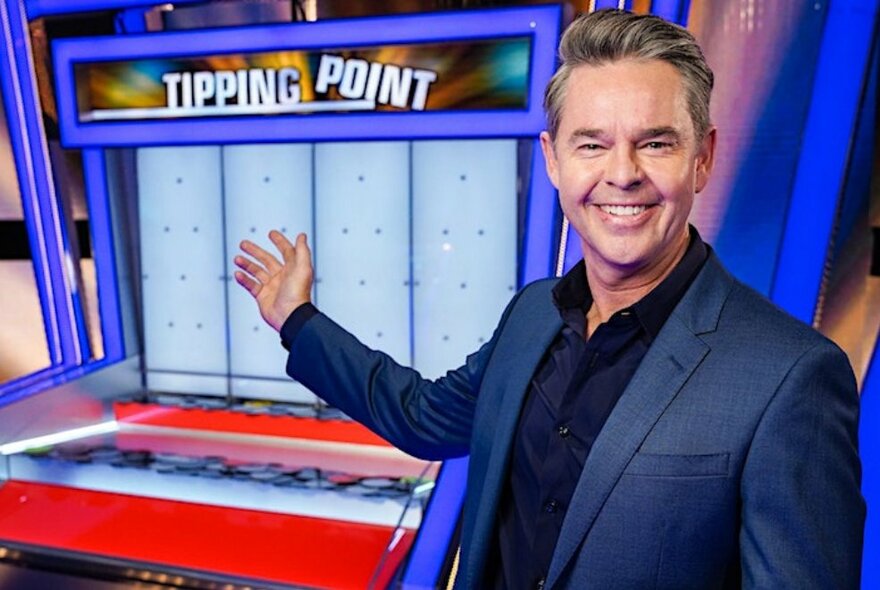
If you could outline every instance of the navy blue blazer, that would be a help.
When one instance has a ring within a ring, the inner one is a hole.
[[[858,393],[847,357],[837,346],[731,277],[712,254],[659,333],[595,442],[571,500],[544,588],[600,589],[633,588],[804,588],[858,589],[865,508],[860,492],[860,465],[857,453]],[[555,280],[543,280],[523,288],[509,304],[491,340],[448,375],[432,382],[377,351],[370,350],[324,315],[310,318],[292,343],[287,373],[408,453],[431,460],[471,454],[457,588],[480,588],[521,404],[534,370],[562,325],[550,294]]]

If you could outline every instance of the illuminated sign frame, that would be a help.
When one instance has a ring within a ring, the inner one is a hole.
[[[66,147],[105,147],[232,143],[357,140],[367,137],[374,139],[537,136],[544,127],[543,91],[555,68],[554,49],[559,30],[561,12],[557,6],[538,7],[397,16],[304,23],[82,39],[63,39],[53,42],[54,68],[62,145]],[[105,121],[84,123],[79,121],[74,66],[84,63],[149,59],[196,57],[206,55],[296,50],[313,50],[485,40],[514,37],[531,37],[525,109],[496,110],[321,113],[308,115],[217,117],[139,121]]]
[[[253,53],[214,53],[209,55],[117,61],[83,62],[73,64],[76,79],[79,122],[186,119],[209,117],[273,116],[294,114],[307,115],[356,111],[398,113],[409,111],[522,111],[526,108],[531,36],[490,39],[329,48],[318,50],[287,50]]]

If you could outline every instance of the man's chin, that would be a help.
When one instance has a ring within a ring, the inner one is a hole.
[[[647,262],[650,258],[645,252],[629,247],[615,249],[604,249],[596,251],[593,255],[585,255],[587,264],[596,267],[601,267],[606,270],[615,274],[624,275],[631,275],[636,274],[647,266]]]

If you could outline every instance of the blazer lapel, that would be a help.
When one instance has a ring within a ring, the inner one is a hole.
[[[710,256],[702,270],[653,343],[600,433],[587,459],[567,511],[547,577],[546,588],[553,587],[594,523],[595,519],[628,463],[651,429],[710,349],[696,334],[714,330],[732,280],[720,266],[714,256]]]
[[[536,300],[521,302],[523,312],[512,325],[513,329],[506,333],[493,354],[493,369],[491,382],[488,375],[480,389],[504,392],[499,405],[494,435],[487,459],[483,463],[485,470],[480,476],[484,483],[480,497],[474,505],[476,509],[471,551],[466,568],[467,579],[466,588],[479,587],[494,524],[499,499],[509,461],[510,448],[525,394],[538,364],[563,324],[558,311],[553,305],[547,288],[546,296]],[[481,469],[481,465],[472,457],[471,469]]]

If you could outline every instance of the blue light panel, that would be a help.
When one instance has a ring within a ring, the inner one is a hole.
[[[61,365],[49,367],[41,370],[3,383],[0,387],[0,407],[10,404],[25,398],[46,388],[64,382],[66,373],[71,368]]]
[[[595,0],[594,7],[595,10],[608,9],[622,9],[631,10],[632,6],[632,0]]]
[[[155,6],[159,3],[154,0],[26,0],[25,4],[28,18],[32,20],[42,16],[88,12],[103,10],[123,9],[135,7]],[[205,0],[175,0],[174,5],[202,2]]]
[[[814,84],[813,98],[807,120],[778,263],[771,293],[775,303],[807,324],[812,323],[818,299],[838,202],[840,196],[865,78],[878,6],[878,0],[838,0],[830,4]]]
[[[667,20],[684,26],[687,21],[688,13],[690,4],[690,0],[653,0],[651,4],[651,13]]]
[[[119,301],[115,251],[114,247],[107,187],[107,176],[103,149],[85,149],[82,153],[82,158],[86,197],[90,214],[90,227],[97,282],[97,292],[105,360],[112,363],[123,359],[125,355]]]

